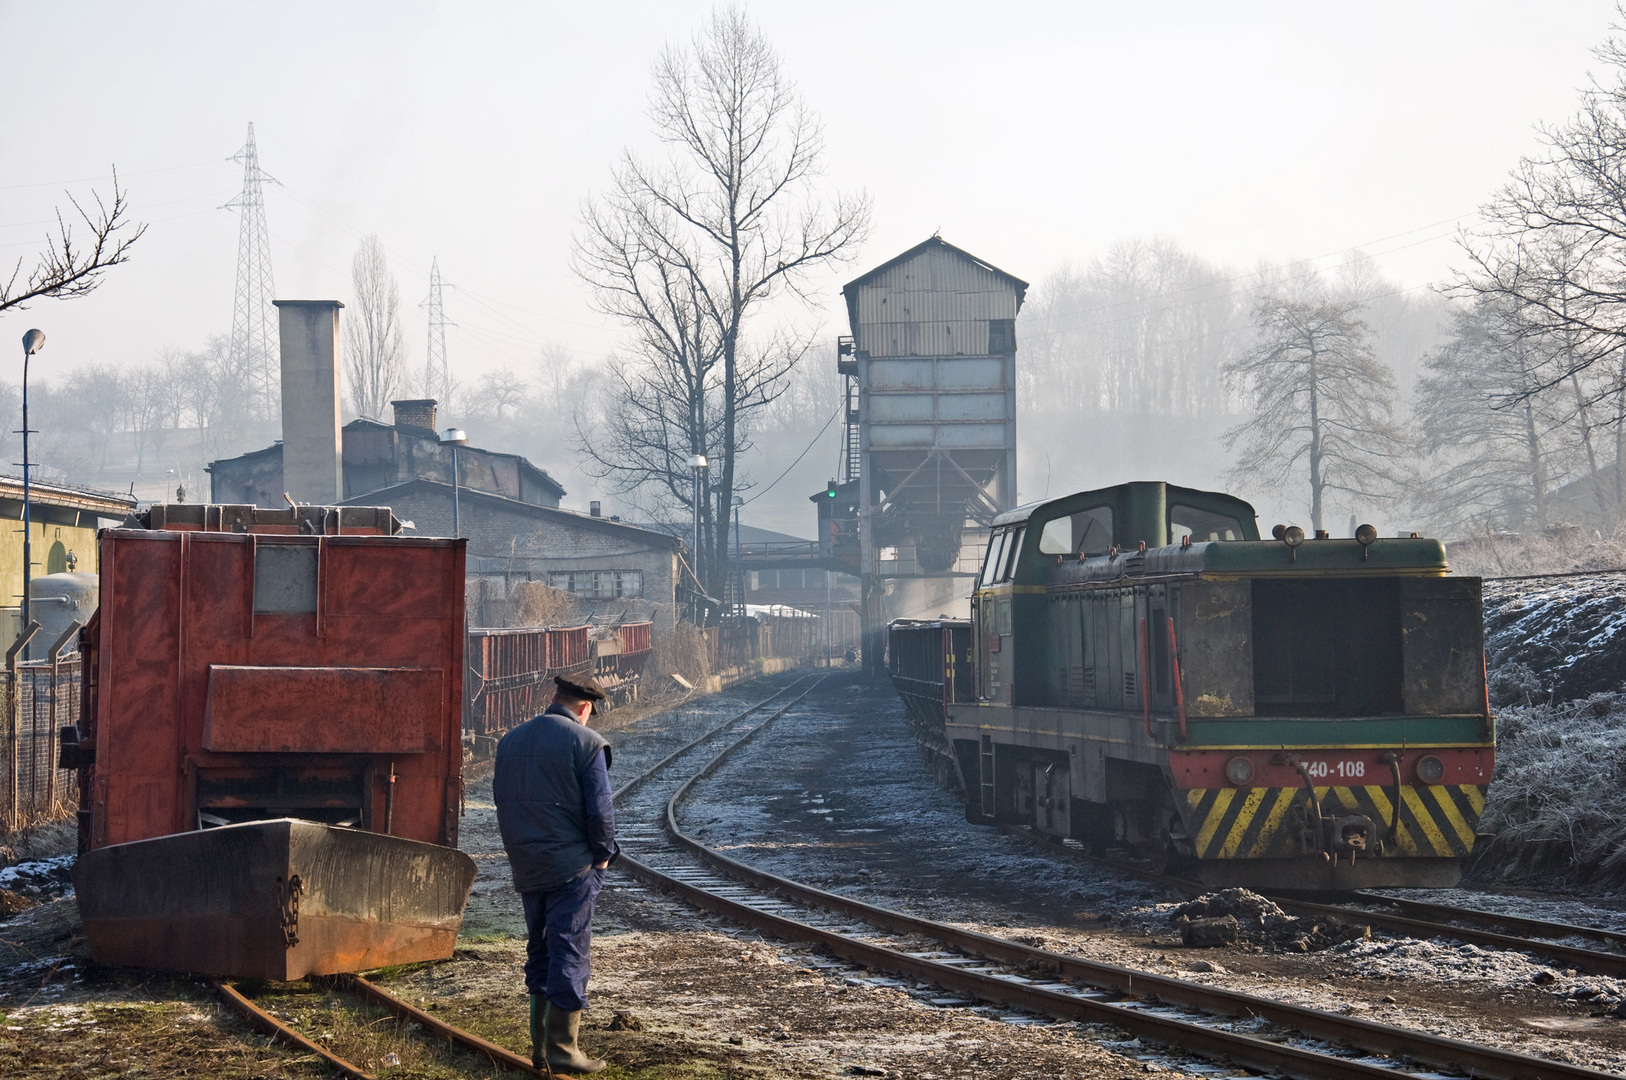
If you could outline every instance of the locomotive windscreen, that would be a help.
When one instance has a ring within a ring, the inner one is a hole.
[[[1256,580],[1253,584],[1252,609],[1255,707],[1257,715],[1347,716],[1393,714],[1402,712],[1403,660],[1398,580],[1386,578],[1358,580]]]

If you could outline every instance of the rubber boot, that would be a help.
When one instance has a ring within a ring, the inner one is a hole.
[[[546,1009],[546,1046],[545,1055],[546,1065],[554,1071],[580,1074],[601,1072],[608,1067],[605,1060],[588,1057],[579,1050],[577,1042],[580,1028],[581,1010],[567,1011],[550,1004]]]
[[[533,994],[529,996],[530,1012],[530,1034],[532,1049],[531,1055],[533,1067],[539,1070],[546,1071],[545,1056],[545,1031],[547,1004],[541,996]]]

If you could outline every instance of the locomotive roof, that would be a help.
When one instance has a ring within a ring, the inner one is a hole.
[[[1161,481],[1136,481],[1099,489],[1093,489],[1053,499],[1030,502],[1000,514],[993,523],[996,527],[1025,522],[1041,509],[1071,510],[1085,508],[1097,501],[1119,504],[1161,494],[1164,504],[1182,498],[1201,505],[1205,509],[1224,509],[1247,525],[1256,521],[1256,512],[1250,503],[1229,494],[1182,487]]]

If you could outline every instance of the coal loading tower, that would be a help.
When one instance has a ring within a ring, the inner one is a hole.
[[[820,497],[820,544],[827,564],[860,576],[866,668],[878,674],[889,619],[968,614],[969,594],[994,517],[1016,505],[1015,323],[1028,283],[934,236],[844,286],[852,336],[840,339],[838,364],[844,380],[846,428],[841,477]]]

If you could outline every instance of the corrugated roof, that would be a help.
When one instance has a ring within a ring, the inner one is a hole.
[[[572,523],[675,549],[681,545],[681,539],[655,529],[565,509],[520,501],[484,490],[459,486],[458,497],[463,500],[487,500],[519,515],[568,521]],[[418,477],[397,484],[369,491],[339,505],[373,505],[381,501],[388,505],[389,495],[406,491],[431,489],[452,495],[452,485],[441,481]]]
[[[30,480],[30,501],[48,505],[56,505],[78,510],[101,513],[109,517],[121,517],[135,508],[136,500],[130,496],[67,485]],[[21,499],[23,495],[23,481],[21,477],[0,476],[0,497]]]
[[[916,258],[927,251],[938,249],[963,259],[983,270],[992,273],[1012,285],[1017,295],[1017,310],[1023,302],[1029,283],[934,235],[926,240],[847,283],[843,288],[849,311],[850,326],[856,327],[859,321],[857,307],[858,287],[881,275],[901,264]]]

